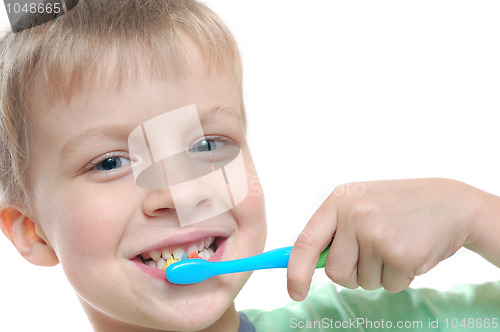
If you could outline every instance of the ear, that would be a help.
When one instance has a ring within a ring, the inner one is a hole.
[[[52,266],[59,263],[57,256],[51,246],[38,234],[34,222],[25,216],[17,209],[8,208],[2,210],[0,214],[0,227],[6,236],[14,245],[22,256],[27,260],[33,264],[43,266]]]

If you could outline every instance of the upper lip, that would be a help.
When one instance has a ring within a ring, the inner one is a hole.
[[[169,247],[178,246],[199,241],[208,237],[223,237],[225,238],[229,236],[228,234],[222,231],[192,231],[185,233],[179,233],[169,237],[154,244],[144,248],[134,254],[133,258],[134,258],[143,253],[155,251],[158,251],[164,248]]]

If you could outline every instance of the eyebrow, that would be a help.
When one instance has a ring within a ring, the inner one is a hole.
[[[236,122],[242,122],[242,118],[239,112],[232,108],[228,107],[218,106],[213,106],[208,112],[204,112],[200,115],[200,119],[202,126],[207,123],[215,120],[219,117],[222,116]]]
[[[127,138],[130,132],[131,131],[129,127],[121,125],[115,125],[111,126],[103,126],[89,129],[69,139],[63,147],[61,151],[63,156],[73,154],[77,147],[92,140],[110,139],[109,138],[120,140],[119,139]]]
[[[93,140],[112,139],[120,140],[121,139],[127,140],[132,130],[128,126],[120,125],[114,125],[112,126],[103,126],[89,129],[69,139],[67,143],[63,147],[61,151],[63,156],[68,156],[74,153],[78,146]],[[218,106],[211,107],[208,112],[199,112],[201,125],[215,121],[222,116],[235,122],[239,123],[242,119],[238,111],[228,107]]]

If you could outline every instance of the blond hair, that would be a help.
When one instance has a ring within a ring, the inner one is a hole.
[[[36,82],[42,84],[48,98],[70,101],[75,94],[88,92],[100,81],[106,78],[99,74],[110,62],[114,64],[112,81],[118,89],[125,81],[138,76],[138,62],[145,61],[153,79],[175,79],[185,74],[189,67],[189,58],[183,43],[187,37],[197,45],[209,65],[215,65],[217,69],[234,74],[241,91],[241,61],[235,41],[230,32],[220,19],[208,8],[195,0],[81,0],[72,10],[54,20],[42,25],[16,33],[7,33],[0,41],[0,177],[1,203],[5,205],[30,208],[30,185],[27,174],[29,168],[30,144],[30,134],[28,130],[28,110],[33,102],[31,92]],[[241,98],[240,106],[244,116],[243,102]]]

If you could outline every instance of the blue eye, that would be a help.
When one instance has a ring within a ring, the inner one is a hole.
[[[207,152],[215,150],[221,147],[225,142],[213,140],[214,139],[204,139],[194,144],[194,146],[189,149],[189,152]]]
[[[188,151],[191,155],[191,156],[197,160],[207,162],[227,162],[234,159],[238,154],[240,150],[239,146],[235,142],[230,139],[226,137],[220,136],[208,136],[201,138],[195,143],[191,147]]]
[[[109,157],[95,164],[95,169],[101,171],[107,171],[114,170],[121,167],[128,165],[131,163],[129,159],[122,157]]]

